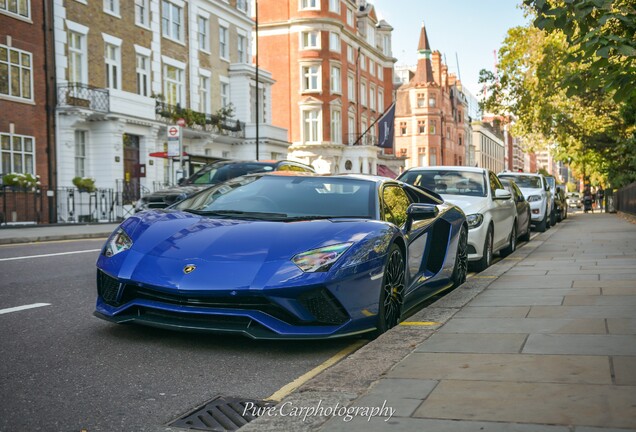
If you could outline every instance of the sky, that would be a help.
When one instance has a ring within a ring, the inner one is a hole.
[[[368,0],[375,8],[379,18],[384,19],[394,28],[392,35],[393,56],[397,58],[396,66],[413,65],[417,64],[417,48],[422,22],[425,24],[431,49],[440,51],[451,73],[457,73],[459,64],[459,76],[464,86],[476,97],[483,86],[478,85],[479,71],[483,69],[494,70],[495,59],[494,51],[499,49],[507,34],[509,28],[524,25],[528,22],[518,5],[522,0]]]

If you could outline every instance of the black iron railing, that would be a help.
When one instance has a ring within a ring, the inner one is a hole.
[[[613,197],[615,208],[616,210],[634,215],[636,216],[636,182],[631,184],[617,190]],[[609,193],[606,199],[609,201]]]
[[[245,123],[240,121],[211,114],[200,113],[189,109],[182,108],[178,105],[171,105],[157,99],[155,112],[156,114],[156,120],[168,124],[174,124],[180,118],[184,119],[188,128],[239,138],[245,138]]]
[[[107,89],[99,88],[79,83],[68,83],[66,84],[59,84],[57,90],[58,106],[63,107],[78,107],[106,113],[110,111],[110,105],[109,92]]]

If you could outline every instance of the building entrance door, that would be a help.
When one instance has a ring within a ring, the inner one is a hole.
[[[140,167],[140,137],[136,135],[124,134],[123,137],[124,161],[124,174],[122,195],[124,204],[131,204],[140,198],[139,165]]]

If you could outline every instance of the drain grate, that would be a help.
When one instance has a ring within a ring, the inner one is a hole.
[[[246,406],[253,407],[266,407],[275,405],[276,403],[257,400],[218,396],[204,405],[185,415],[169,423],[168,426],[194,430],[221,432],[235,431],[256,418],[258,417],[253,415],[255,410],[246,410]]]

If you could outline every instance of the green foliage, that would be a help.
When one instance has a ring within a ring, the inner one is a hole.
[[[480,81],[489,89],[489,96],[482,104],[482,109],[501,115],[512,115],[515,119],[512,133],[524,139],[527,151],[549,149],[555,158],[568,164],[575,174],[605,184],[619,186],[636,180],[636,71],[632,51],[624,46],[633,46],[636,20],[627,23],[623,17],[634,15],[633,0],[524,0],[530,14],[536,13],[535,25],[510,29],[499,53],[498,76],[485,70],[480,73]]]
[[[2,180],[2,186],[8,186],[27,189],[31,189],[40,186],[40,176],[27,173],[15,173],[14,172],[3,175]]]
[[[92,192],[96,191],[95,180],[94,178],[82,177],[77,176],[72,179],[72,183],[82,192]]]

